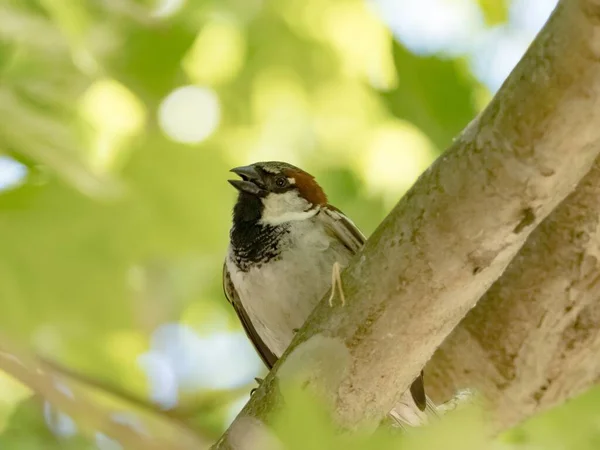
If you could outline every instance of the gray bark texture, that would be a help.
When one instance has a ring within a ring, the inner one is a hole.
[[[536,226],[562,202],[591,168],[600,148],[600,0],[562,0],[540,34],[484,112],[474,120],[397,204],[342,275],[347,304],[330,307],[326,299],[318,305],[290,347],[214,449],[238,448],[249,422],[269,425],[273,413],[283,406],[287,387],[299,384],[329,402],[337,421],[344,427],[375,426],[393,406],[447,336],[505,270]],[[504,339],[502,350],[510,348],[513,335],[502,330],[522,306],[515,301],[499,318],[492,312],[497,300],[490,300],[483,319],[494,333],[472,333],[467,337],[481,346],[477,339]],[[447,397],[454,385],[464,385],[462,368],[447,361],[459,352],[459,344],[436,364],[435,393]],[[537,373],[532,359],[540,342],[527,340],[531,348],[522,367],[531,371],[526,377],[566,377],[572,366],[561,372],[555,360],[552,375]],[[508,392],[510,405],[498,407],[519,409],[531,400],[511,390],[512,383],[496,388],[495,404],[501,405]],[[578,316],[580,300],[573,289],[572,309],[544,320],[569,321],[565,317]],[[514,362],[495,363],[489,362],[502,376],[509,381]],[[539,394],[541,403],[559,395],[551,381]],[[543,269],[535,283],[556,283],[557,273]],[[585,324],[572,329],[574,340],[590,322],[586,315]],[[508,359],[513,354],[500,350],[491,356]],[[517,345],[526,341],[526,331],[519,339]],[[442,381],[447,371],[455,378]],[[513,418],[502,423],[507,425],[515,422]]]
[[[600,265],[600,159],[572,194],[533,232],[523,248],[504,273],[440,347],[426,368],[428,393],[441,401],[453,395],[455,389],[465,386],[477,389],[489,403],[495,429],[501,430],[511,426],[533,414],[547,409],[582,392],[600,380]]]

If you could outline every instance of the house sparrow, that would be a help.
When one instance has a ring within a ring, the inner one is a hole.
[[[310,174],[292,165],[282,162],[260,162],[231,169],[241,180],[228,180],[239,192],[233,212],[233,222],[230,234],[230,243],[223,269],[223,284],[225,295],[234,308],[249,338],[263,361],[270,370],[292,341],[294,335],[330,287],[334,294],[335,280],[339,281],[339,267],[344,268],[365,242],[365,238],[352,221],[339,210],[327,202],[327,197],[322,189]],[[390,414],[399,422],[414,426],[430,402],[424,393],[423,373],[411,385],[410,392],[403,396],[402,404]],[[343,290],[339,287],[343,302]]]

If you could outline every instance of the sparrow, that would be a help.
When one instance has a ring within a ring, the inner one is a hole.
[[[331,287],[330,303],[338,285],[342,304],[345,303],[339,274],[367,240],[354,223],[337,208],[328,203],[328,198],[313,176],[299,168],[284,162],[258,162],[247,166],[237,167],[230,170],[241,178],[228,181],[239,193],[234,208],[230,239],[223,268],[223,288],[227,299],[234,309],[246,333],[269,371],[291,342],[295,333],[303,324],[314,308]],[[391,415],[398,422],[414,425],[414,408],[404,398],[408,395],[420,413],[432,404],[425,394],[423,373],[411,384],[410,393],[405,395],[402,402],[407,404]]]

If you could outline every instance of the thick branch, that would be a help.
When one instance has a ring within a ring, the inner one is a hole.
[[[532,46],[489,106],[419,180],[383,222],[343,275],[347,306],[330,308],[325,300],[317,307],[286,353],[232,426],[229,433],[239,437],[242,418],[256,418],[268,423],[271,413],[280,406],[280,394],[292,380],[313,389],[331,404],[339,421],[346,427],[377,423],[392,407],[444,339],[495,280],[499,277],[532,230],[573,188],[589,169],[600,148],[600,43],[596,37],[600,32],[600,15],[590,1],[563,0]],[[221,449],[229,446],[226,435],[216,446]]]
[[[477,388],[491,404],[497,429],[503,429],[519,422],[537,412],[558,404],[588,388],[600,379],[600,232],[600,159],[574,192],[532,233],[525,246],[506,271],[438,350],[426,368],[429,391],[439,398],[453,394],[455,386],[467,386]]]

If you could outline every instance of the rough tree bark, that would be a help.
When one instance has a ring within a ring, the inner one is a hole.
[[[467,386],[479,390],[490,404],[496,430],[504,429],[539,411],[544,410],[578,394],[600,379],[600,246],[600,158],[574,192],[534,231],[521,251],[500,279],[496,282],[438,350],[426,368],[428,392],[440,400],[451,396],[457,386]]]
[[[562,0],[532,45],[485,111],[466,128],[450,148],[427,170],[382,223],[343,275],[347,305],[331,308],[322,300],[276,367],[214,448],[231,448],[243,432],[248,419],[268,424],[272,413],[279,407],[288,382],[297,382],[328,400],[338,421],[347,428],[377,423],[392,407],[444,339],[505,269],[537,224],[570,193],[591,166],[600,146],[600,0]]]

